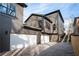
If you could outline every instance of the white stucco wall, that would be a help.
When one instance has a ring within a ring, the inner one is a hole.
[[[31,35],[19,34],[11,34],[10,37],[10,49],[13,50],[19,48],[27,47],[31,45],[37,45],[37,35]],[[49,41],[49,36],[47,35],[41,35],[41,43],[48,43]]]

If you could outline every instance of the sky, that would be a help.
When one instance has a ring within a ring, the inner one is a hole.
[[[35,13],[42,14],[46,14],[52,12],[56,10],[60,10],[64,20],[65,21],[64,26],[66,29],[68,25],[68,21],[71,20],[73,20],[75,16],[76,17],[79,16],[79,3],[25,3],[29,6],[28,7],[24,9],[24,21],[31,15],[29,14]]]

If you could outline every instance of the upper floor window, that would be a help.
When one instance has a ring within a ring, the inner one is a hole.
[[[46,22],[46,26],[45,27],[50,30],[50,24],[47,20]]]
[[[44,27],[43,26],[43,19],[40,17],[38,17],[38,23],[40,29],[41,27],[42,31]]]
[[[57,25],[53,24],[53,31],[56,30],[56,26]]]
[[[16,13],[14,4],[8,3],[0,3],[0,13],[4,13],[12,16],[16,16]]]

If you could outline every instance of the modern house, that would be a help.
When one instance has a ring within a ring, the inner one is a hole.
[[[51,31],[51,25],[52,21],[51,21],[46,17],[42,15],[38,14],[31,14],[26,20],[24,26],[25,31],[23,31],[25,34],[34,35],[38,36],[37,37],[37,38],[36,40],[37,44],[43,43],[47,43],[43,41],[45,41],[49,42],[49,36],[52,32]],[[48,39],[46,41],[46,36]]]
[[[24,30],[24,33],[32,35],[33,35],[32,33],[34,33],[35,36],[36,35],[37,35],[37,42],[49,41],[48,42],[50,41],[55,42],[61,41],[62,38],[61,37],[63,36],[64,32],[64,21],[62,16],[60,12],[60,10],[56,10],[56,11],[43,15],[37,14],[31,14],[26,20],[24,26],[25,29],[26,27],[26,30]],[[32,31],[28,30],[27,31],[28,27],[36,29],[39,29],[39,32],[41,34],[36,34],[38,32],[37,30],[37,32],[33,32],[33,30]],[[46,38],[42,38],[46,35],[46,37],[48,37],[47,41],[46,39],[45,41]],[[26,32],[27,32],[28,33],[26,33]]]
[[[52,33],[55,34],[51,36],[51,40],[49,41],[61,41],[61,37],[64,33],[64,21],[62,16],[60,10],[56,10],[56,11],[51,12],[45,15],[44,16],[48,17],[52,22],[51,28],[52,26]],[[53,40],[53,38],[54,38],[54,39]]]
[[[10,50],[11,43],[10,36],[11,33],[18,33],[18,31],[21,27],[22,26],[23,14],[23,8],[26,7],[27,7],[27,5],[23,3],[16,3],[18,4],[12,3],[0,3],[0,51],[3,51]]]

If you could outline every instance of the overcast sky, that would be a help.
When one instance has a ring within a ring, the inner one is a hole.
[[[60,10],[65,22],[64,26],[65,25],[66,28],[68,26],[66,26],[68,23],[68,21],[71,17],[73,20],[74,17],[79,16],[79,4],[77,3],[25,3],[29,6],[28,7],[24,9],[24,20],[26,20],[28,16],[30,16],[31,13],[35,13],[46,14],[48,13],[59,9]]]

